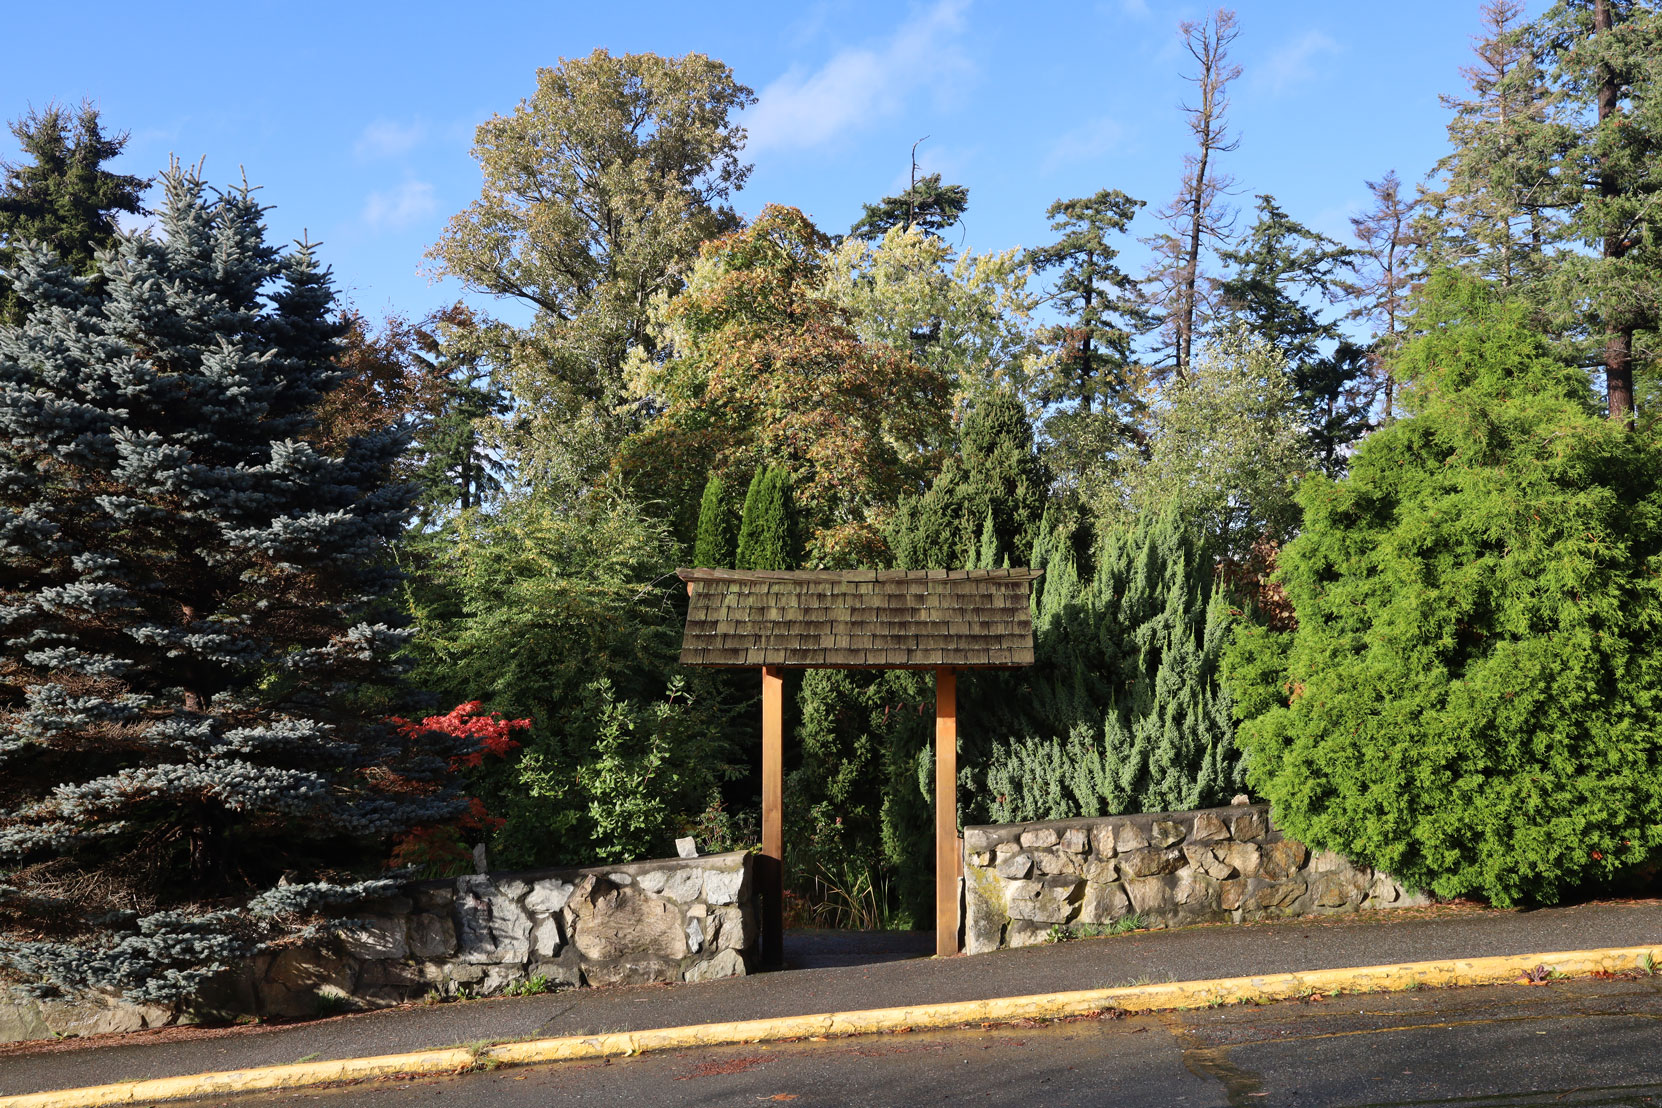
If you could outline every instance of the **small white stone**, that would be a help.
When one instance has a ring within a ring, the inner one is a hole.
[[[699,857],[694,838],[689,836],[676,839],[675,844],[679,858],[688,859]]]

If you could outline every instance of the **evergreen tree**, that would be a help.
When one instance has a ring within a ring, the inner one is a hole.
[[[1052,379],[1039,386],[1038,398],[1046,404],[1064,406],[1045,422],[1053,458],[1064,459],[1060,468],[1080,484],[1086,471],[1105,468],[1104,459],[1136,453],[1141,433],[1137,423],[1145,407],[1146,374],[1135,362],[1133,338],[1153,325],[1135,282],[1114,264],[1118,253],[1109,236],[1124,234],[1141,203],[1116,190],[1103,190],[1092,196],[1054,202],[1046,212],[1060,240],[1028,252],[1027,260],[1036,273],[1057,271],[1050,300],[1067,321],[1047,329],[1041,336],[1057,353]]]
[[[735,556],[735,568],[750,570],[785,570],[798,568],[800,548],[790,473],[782,467],[766,467],[757,471],[748,488],[743,508]]]
[[[1227,314],[1284,355],[1314,453],[1330,474],[1343,469],[1343,449],[1362,436],[1368,426],[1373,397],[1368,362],[1360,349],[1342,338],[1337,317],[1324,319],[1312,302],[1334,304],[1345,291],[1344,275],[1354,269],[1354,252],[1289,217],[1270,194],[1258,196],[1258,218],[1241,243],[1219,255],[1233,270],[1219,285],[1219,301]]]
[[[989,566],[1022,562],[1035,541],[1052,484],[1049,469],[1036,449],[1032,428],[1021,402],[1006,392],[992,395],[967,414],[960,430],[958,449],[925,494],[902,499],[889,526],[889,544],[898,568],[964,568],[981,562]]]
[[[1036,606],[1035,634],[1038,663],[1026,682],[1026,727],[993,744],[983,763],[985,792],[980,799],[988,818],[1004,822],[1133,812],[1182,810],[1225,802],[1244,780],[1241,759],[1234,745],[1229,696],[1221,684],[1220,663],[1234,620],[1216,582],[1212,546],[1172,513],[1144,517],[1105,536],[1094,577],[1081,581],[1066,545],[1041,550],[1035,559],[1046,567]]]
[[[1430,268],[1461,268],[1508,291],[1540,296],[1537,285],[1550,267],[1553,248],[1562,245],[1564,190],[1555,177],[1557,135],[1554,120],[1557,95],[1550,87],[1543,67],[1545,48],[1525,23],[1523,0],[1489,0],[1482,9],[1485,34],[1474,42],[1475,63],[1461,70],[1471,87],[1468,99],[1444,96],[1441,102],[1454,113],[1447,129],[1451,151],[1436,164],[1434,186],[1424,194],[1419,228]]]
[[[1655,569],[1662,560],[1658,446],[1601,417],[1580,370],[1565,366],[1531,325],[1525,302],[1446,271],[1429,282],[1402,362],[1412,377],[1407,416],[1364,442],[1342,483],[1315,477],[1301,489],[1304,529],[1280,554],[1280,577],[1298,615],[1296,632],[1252,635],[1228,667],[1247,718],[1240,732],[1255,789],[1271,800],[1288,834],[1449,897],[1478,892],[1501,906],[1523,900],[1551,902],[1576,885],[1653,857],[1662,843],[1662,592]]]
[[[1640,0],[1562,0],[1531,27],[1550,49],[1552,87],[1559,98],[1553,179],[1568,189],[1566,236],[1582,248],[1564,251],[1550,279],[1549,320],[1575,337],[1584,335],[1592,350],[1584,363],[1602,367],[1606,376],[1608,417],[1631,426],[1635,418],[1635,369],[1652,367],[1652,347],[1662,316],[1662,11]]]
[[[508,468],[487,437],[484,428],[497,426],[510,409],[510,402],[491,367],[463,337],[475,330],[475,318],[459,303],[427,320],[415,333],[418,356],[425,364],[425,375],[438,383],[432,408],[412,429],[412,453],[416,466],[414,477],[420,488],[421,515],[425,521],[450,510],[466,511],[479,508],[504,490]]]
[[[943,184],[941,174],[935,173],[918,178],[914,160],[912,180],[907,189],[897,195],[884,198],[876,204],[863,204],[863,215],[851,228],[850,237],[873,241],[881,239],[892,228],[899,227],[904,231],[915,227],[937,237],[945,230],[958,222],[967,208],[968,187]]]
[[[7,274],[20,264],[20,253],[26,241],[45,245],[77,275],[92,275],[96,252],[113,244],[118,231],[117,213],[142,214],[141,198],[150,180],[111,172],[102,165],[120,154],[128,139],[126,132],[105,136],[96,109],[87,101],[73,115],[68,108],[54,104],[12,122],[9,127],[32,164],[0,162],[0,322],[19,323],[22,305]]]
[[[694,566],[708,568],[726,568],[734,563],[737,546],[737,528],[732,506],[727,502],[724,482],[719,474],[712,474],[705,486],[700,504],[693,561]]]
[[[1381,393],[1378,421],[1386,424],[1394,417],[1396,384],[1391,360],[1403,340],[1408,311],[1405,304],[1416,270],[1420,241],[1414,227],[1419,200],[1403,197],[1400,180],[1393,169],[1378,181],[1365,182],[1375,201],[1371,210],[1350,220],[1359,248],[1356,252],[1357,279],[1342,286],[1354,304],[1345,318],[1364,321],[1374,329],[1368,352],[1376,384]]]
[[[397,578],[386,552],[408,518],[408,488],[387,481],[404,439],[395,431],[362,437],[331,458],[304,441],[321,395],[339,380],[330,283],[308,246],[286,255],[265,243],[260,209],[245,187],[208,200],[200,179],[175,167],[165,175],[159,234],[122,237],[91,280],[46,251],[24,251],[15,283],[26,321],[0,329],[0,592],[4,607],[6,684],[0,696],[0,874],[0,964],[40,989],[101,987],[164,1003],[189,993],[206,975],[321,900],[351,897],[354,888],[319,883],[385,859],[389,835],[464,812],[448,771],[457,741],[428,731],[406,741],[384,722],[389,655],[404,639],[382,621]]]

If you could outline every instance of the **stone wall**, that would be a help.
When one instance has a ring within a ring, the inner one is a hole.
[[[262,953],[212,982],[193,1003],[174,1009],[127,1004],[114,997],[94,996],[37,1000],[0,988],[0,1041],[133,1030],[182,1022],[221,1021],[243,1016],[310,1016],[326,1011],[382,1007],[423,998],[483,997],[524,989],[706,980],[744,974],[755,960],[758,920],[748,853],[733,853],[597,867],[489,874],[411,884],[397,898],[352,904],[332,940]]]
[[[965,948],[970,954],[1049,941],[1053,927],[1105,926],[1135,914],[1146,926],[1163,927],[1420,905],[1429,901],[1405,890],[1388,875],[1354,865],[1334,853],[1311,853],[1300,843],[1283,837],[1271,822],[1267,804],[1242,804],[1206,810],[965,828]]]

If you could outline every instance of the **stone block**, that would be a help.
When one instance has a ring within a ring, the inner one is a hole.
[[[490,878],[488,874],[484,876],[495,885],[497,895],[512,900],[518,900],[525,896],[530,890],[531,886],[529,882],[515,878]]]
[[[1088,852],[1090,845],[1090,837],[1087,829],[1079,827],[1074,827],[1066,830],[1060,836],[1059,846],[1061,850],[1072,854],[1079,855]]]
[[[966,874],[964,910],[965,949],[968,954],[982,953],[999,948],[1003,941],[1003,930],[1008,918],[1001,886],[998,881],[973,873]]]
[[[1165,876],[1129,877],[1123,884],[1134,913],[1163,916],[1175,907],[1174,885],[1175,879]]]
[[[585,976],[589,974],[587,963],[639,959],[648,956],[678,961],[688,954],[682,914],[666,900],[649,897],[633,889],[620,888],[595,896],[589,903],[588,909],[578,917],[571,940],[585,960]],[[679,980],[679,971],[672,979]]]
[[[744,886],[745,870],[741,867],[728,870],[705,870],[703,884],[705,900],[712,905],[724,905],[737,903]]]
[[[1019,840],[1022,847],[1027,850],[1041,849],[1055,846],[1059,841],[1059,834],[1053,828],[1032,828],[1022,832]]]
[[[1221,898],[1219,881],[1203,873],[1188,871],[1178,875],[1173,894],[1175,901],[1182,906],[1186,914],[1213,915],[1221,909]]]
[[[554,878],[547,878],[536,882],[524,899],[524,907],[526,911],[535,915],[552,915],[564,909],[571,897],[575,887],[573,883]],[[656,873],[642,876],[652,876],[661,870]]]
[[[694,838],[689,836],[676,839],[674,844],[679,858],[686,859],[692,859],[698,857],[698,852]]]
[[[1282,839],[1264,846],[1260,871],[1263,877],[1273,880],[1285,880],[1294,876],[1303,868],[1307,855],[1307,850],[1303,845],[1293,840]]]
[[[411,890],[415,908],[426,911],[447,911],[455,900],[455,889],[453,884],[447,883],[441,886],[417,887]]]
[[[993,850],[1002,844],[998,832],[980,828],[967,828],[964,834],[964,844],[966,850],[975,851],[984,851]]]
[[[1348,860],[1338,853],[1326,850],[1315,852],[1308,863],[1309,870],[1315,874],[1324,874],[1344,871],[1353,869]]]
[[[1051,924],[1024,920],[1013,920],[1009,926],[1005,945],[1011,949],[1044,944],[1050,942],[1050,932]]]
[[[634,876],[630,873],[626,871],[616,871],[606,875],[606,879],[616,886],[629,886],[634,884]]]
[[[458,893],[453,909],[461,961],[478,964],[502,964],[523,963],[530,955],[530,939],[533,922],[517,900],[531,889],[527,883],[517,880],[506,882],[507,892],[485,875],[458,878]]]
[[[39,1018],[45,1024],[49,1036],[61,1038],[138,1031],[148,1027],[161,1026],[170,1021],[171,1011],[154,1006],[134,1004],[95,994],[81,994],[67,997],[44,998],[39,1001]]]
[[[1082,868],[1082,874],[1087,881],[1093,883],[1109,883],[1118,880],[1120,875],[1115,861],[1093,856]]]
[[[994,854],[990,851],[967,852],[967,865],[985,868],[992,865]]]
[[[1214,854],[1237,874],[1244,877],[1252,877],[1258,875],[1263,866],[1263,855],[1259,846],[1251,843],[1227,842],[1213,845]]]
[[[583,982],[593,986],[608,986],[665,983],[683,980],[683,973],[679,960],[672,961],[662,958],[637,956],[603,961],[585,961],[582,966]]]
[[[18,991],[0,988],[0,1042],[11,1042],[50,1038],[52,1034],[41,1011],[39,1001]]]
[[[1240,878],[1219,881],[1219,903],[1222,910],[1233,911],[1240,908],[1247,891],[1247,880]]]
[[[407,927],[407,942],[410,953],[421,958],[448,957],[456,951],[457,936],[454,924],[448,916],[423,912],[410,916]]]
[[[1218,857],[1217,844],[1207,843],[1185,843],[1182,848],[1190,869],[1218,880],[1226,879],[1234,875],[1235,870],[1227,861]]]
[[[675,871],[670,875],[663,888],[663,895],[683,905],[699,899],[704,894],[707,878],[716,874],[694,867],[686,867]]]
[[[684,980],[688,982],[697,982],[745,975],[746,968],[743,958],[735,950],[722,950],[710,957],[695,962],[684,971]]]
[[[661,894],[672,872],[666,869],[653,869],[637,875],[637,884],[646,892],[653,895]]]
[[[1083,923],[1103,925],[1129,914],[1129,901],[1124,887],[1118,884],[1100,884],[1088,883],[1082,901],[1078,920]]]
[[[1268,832],[1267,823],[1262,813],[1256,810],[1249,810],[1233,817],[1231,824],[1231,835],[1237,841],[1254,841],[1263,839]]]
[[[1308,884],[1312,902],[1316,907],[1330,908],[1357,907],[1368,892],[1365,877],[1353,870],[1346,872],[1333,872],[1317,873]]]
[[[1306,883],[1302,880],[1267,881],[1255,883],[1241,903],[1241,908],[1246,914],[1262,913],[1285,914],[1306,891]]]
[[[702,920],[696,917],[687,919],[685,926],[686,944],[689,954],[698,954],[703,950],[705,935]]]
[[[1057,850],[1037,852],[1034,856],[1035,867],[1040,874],[1046,875],[1069,874],[1079,875],[1081,868],[1079,857]]]
[[[1025,886],[1032,886],[1031,895],[1010,898],[1007,914],[1014,920],[1024,920],[1049,923],[1065,923],[1073,916],[1085,884],[1078,876],[1058,875],[1046,878],[1041,882],[1021,882]]]
[[[1001,857],[997,864],[995,872],[1001,877],[1010,880],[1020,881],[1025,879],[1033,872],[1034,866],[1032,857],[1027,854],[1016,854],[1006,857]]]
[[[1149,838],[1151,845],[1162,848],[1171,847],[1183,841],[1186,834],[1184,826],[1179,822],[1171,820],[1155,820],[1152,824]]]
[[[361,919],[349,926],[341,928],[338,934],[347,953],[359,959],[403,959],[408,953],[406,934],[406,919],[401,916],[373,916]]]
[[[1188,837],[1189,843],[1201,843],[1230,838],[1230,830],[1219,817],[1210,813],[1202,813],[1196,816]]]
[[[1122,820],[1113,824],[1115,845],[1118,852],[1122,853],[1147,848],[1149,844],[1148,837],[1133,822]]]
[[[1113,858],[1117,852],[1114,827],[1104,822],[1091,826],[1090,833],[1093,853],[1102,858]]]
[[[712,909],[707,919],[707,948],[737,950],[749,950],[755,942],[755,921],[753,917],[742,912],[740,908],[731,906]]]
[[[548,958],[558,954],[563,945],[559,924],[559,917],[555,915],[545,917],[536,923],[531,936],[531,947],[534,954],[539,957]]]
[[[1176,872],[1185,863],[1185,857],[1181,850],[1146,848],[1125,853],[1116,860],[1121,873],[1128,878],[1137,878]]]

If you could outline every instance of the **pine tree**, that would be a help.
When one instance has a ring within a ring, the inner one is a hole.
[[[339,379],[330,282],[308,245],[286,255],[265,243],[260,207],[245,187],[208,199],[201,179],[176,167],[165,175],[159,234],[122,237],[93,281],[45,251],[24,252],[15,286],[27,309],[22,327],[0,327],[0,599],[4,603],[6,687],[0,701],[0,923],[0,965],[40,989],[97,987],[163,1003],[187,994],[209,973],[318,902],[365,891],[327,882],[385,858],[389,835],[465,811],[448,771],[456,740],[428,732],[406,741],[384,722],[390,654],[404,639],[382,620],[397,577],[386,552],[408,517],[408,488],[387,482],[403,436],[387,431],[351,441],[337,458],[305,442],[319,397]]]
[[[1103,459],[1136,454],[1142,433],[1137,423],[1145,407],[1146,372],[1138,365],[1133,349],[1134,337],[1153,326],[1135,281],[1114,264],[1118,253],[1109,236],[1123,234],[1142,203],[1116,190],[1103,190],[1092,196],[1054,202],[1047,211],[1052,231],[1062,233],[1057,242],[1029,251],[1026,259],[1036,272],[1057,271],[1050,300],[1066,320],[1043,331],[1040,337],[1058,353],[1052,378],[1039,387],[1038,398],[1060,408],[1045,422],[1053,457],[1075,487],[1084,482],[1086,472],[1108,468]]]
[[[423,522],[452,510],[467,511],[481,507],[504,490],[508,473],[506,464],[488,440],[484,429],[499,425],[512,407],[492,368],[470,344],[456,339],[476,330],[476,319],[466,307],[459,303],[429,318],[415,332],[417,352],[429,377],[439,383],[432,410],[413,425],[411,453],[416,464],[414,477],[421,490],[420,503]]]
[[[1220,252],[1220,259],[1234,269],[1218,286],[1219,304],[1230,320],[1246,325],[1255,336],[1269,343],[1285,357],[1314,454],[1330,474],[1342,470],[1344,450],[1367,430],[1373,398],[1372,377],[1364,352],[1343,338],[1336,317],[1324,319],[1314,304],[1336,302],[1346,289],[1345,276],[1354,270],[1354,252],[1291,218],[1269,194],[1258,196],[1258,218],[1239,245]]]
[[[705,486],[700,505],[697,528],[693,565],[706,568],[724,568],[734,564],[737,545],[737,529],[732,506],[727,502],[724,482],[719,474],[712,474]]]
[[[78,276],[93,273],[95,253],[116,241],[118,213],[141,214],[141,198],[150,180],[109,172],[102,164],[120,155],[128,139],[126,132],[105,136],[96,109],[87,101],[73,115],[68,108],[54,104],[12,122],[9,127],[32,164],[0,163],[0,322],[20,323],[21,304],[6,273],[18,266],[23,243],[34,242],[47,246]]]
[[[782,467],[767,467],[757,471],[747,491],[742,514],[735,557],[735,568],[750,570],[785,570],[797,568],[800,560],[800,546],[790,473]]]
[[[886,197],[875,204],[863,204],[863,215],[851,228],[850,237],[873,241],[882,239],[890,229],[897,227],[906,230],[916,227],[935,237],[959,221],[967,208],[969,189],[962,185],[943,185],[940,172],[918,177],[917,147],[924,139],[913,145],[911,171],[908,188],[898,195]]]
[[[1363,215],[1351,217],[1353,232],[1361,247],[1356,251],[1357,279],[1343,286],[1354,304],[1346,319],[1366,321],[1374,330],[1367,352],[1381,396],[1378,421],[1386,424],[1394,417],[1396,386],[1391,362],[1403,339],[1407,315],[1406,299],[1417,267],[1419,237],[1413,228],[1419,200],[1403,197],[1399,176],[1392,170],[1379,180],[1365,182],[1374,199],[1374,207]]]
[[[1210,18],[1180,23],[1185,48],[1199,69],[1186,79],[1195,86],[1198,101],[1182,107],[1195,142],[1195,151],[1185,156],[1183,179],[1177,196],[1157,214],[1170,230],[1148,241],[1155,255],[1145,279],[1161,317],[1157,363],[1181,378],[1189,373],[1195,338],[1203,329],[1208,288],[1202,269],[1206,252],[1232,234],[1234,215],[1225,199],[1234,182],[1213,160],[1238,148],[1239,138],[1228,134],[1228,86],[1241,75],[1241,67],[1228,61],[1228,50],[1240,32],[1234,11],[1219,8]]]
[[[1448,897],[1477,892],[1497,904],[1555,900],[1577,885],[1651,858],[1662,845],[1662,592],[1655,570],[1662,553],[1658,445],[1601,417],[1581,371],[1565,365],[1531,323],[1526,302],[1447,270],[1432,277],[1402,359],[1414,382],[1406,397],[1409,415],[1367,439],[1341,483],[1315,477],[1301,489],[1304,530],[1281,551],[1279,574],[1299,620],[1277,671],[1275,639],[1255,634],[1228,666],[1243,708],[1259,713],[1240,729],[1255,789],[1270,800],[1289,834]]]

